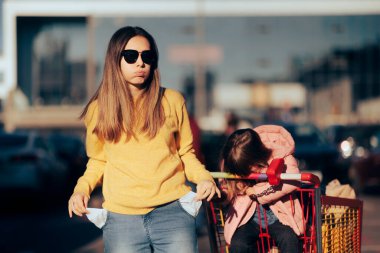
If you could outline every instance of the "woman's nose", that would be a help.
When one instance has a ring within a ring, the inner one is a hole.
[[[139,66],[143,66],[144,64],[143,59],[142,61],[141,52],[138,56],[137,61],[136,59],[136,64]]]

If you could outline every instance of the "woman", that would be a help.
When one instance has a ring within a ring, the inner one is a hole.
[[[186,179],[197,184],[196,202],[203,199],[210,200],[215,194],[220,195],[212,177],[202,164],[196,159],[192,145],[192,135],[184,99],[177,91],[160,87],[157,46],[152,36],[142,28],[126,26],[116,31],[110,41],[107,50],[102,81],[98,89],[85,108],[81,116],[84,120],[87,129],[86,142],[86,149],[89,159],[85,173],[79,180],[69,201],[69,215],[75,214],[81,216],[86,213],[87,204],[91,193],[98,184],[102,183],[104,200],[103,208],[107,210],[107,220],[102,229],[106,252],[130,252],[134,253],[145,252],[177,252],[190,253],[197,252],[194,212],[184,210],[191,194],[190,187],[185,184]]]

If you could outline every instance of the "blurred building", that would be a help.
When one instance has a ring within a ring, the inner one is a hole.
[[[299,81],[305,84],[309,91],[310,95],[310,117],[320,125],[326,125],[336,123],[346,124],[359,122],[366,123],[380,122],[380,116],[377,109],[380,107],[380,37],[375,43],[362,46],[364,47],[356,48],[334,50],[319,60],[319,61],[299,69]]]
[[[214,102],[214,110],[219,110],[222,116],[226,112],[234,111],[241,119],[247,119],[253,123],[257,124],[264,121],[269,122],[280,121],[289,122],[296,121],[298,122],[306,120],[306,109],[307,93],[305,87],[302,83],[280,82],[256,82],[252,83],[217,84],[213,87],[212,98]],[[205,129],[214,130],[222,130],[223,126],[216,125],[217,129],[215,129],[211,121],[204,120],[201,126]]]
[[[315,112],[312,100],[317,100],[329,110],[340,113],[339,120],[351,118],[352,114],[375,112],[378,107],[378,64],[378,39],[380,35],[380,2],[371,0],[355,1],[332,0],[328,2],[315,0],[301,2],[297,0],[270,1],[222,0],[134,1],[100,1],[80,0],[69,3],[63,0],[50,1],[44,0],[2,0],[2,21],[0,57],[0,98],[3,110],[1,117],[8,131],[21,127],[83,127],[77,118],[83,106],[99,85],[107,43],[114,31],[123,25],[139,25],[151,32],[157,40],[160,53],[160,67],[164,86],[182,91],[188,99],[189,106],[197,118],[208,117],[215,111],[232,109],[219,104],[220,99],[213,96],[217,88],[223,84],[230,84],[230,97],[239,96],[236,84],[252,84],[254,102],[247,108],[234,108],[240,111],[262,111],[259,92],[257,84],[281,84],[298,83],[305,86],[307,93],[305,101],[305,120],[326,121],[327,113]],[[329,105],[333,96],[344,99],[340,105]],[[278,104],[275,109],[268,104],[264,111],[272,111],[272,115],[278,115]],[[280,103],[284,90],[291,91],[283,87],[275,102]],[[265,118],[267,113],[259,113],[249,117]],[[372,120],[380,121],[378,114],[371,113]],[[281,102],[284,110],[289,109],[289,104]],[[339,117],[330,117],[329,122],[337,121]],[[365,55],[363,62],[356,60]],[[344,96],[338,96],[343,88]],[[327,91],[335,95],[325,96]],[[357,89],[365,84],[366,89]]]

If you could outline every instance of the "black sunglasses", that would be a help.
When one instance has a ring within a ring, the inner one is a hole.
[[[156,58],[154,53],[152,50],[148,50],[140,52],[139,52],[136,50],[129,49],[127,50],[123,50],[121,53],[121,54],[126,62],[130,64],[132,64],[136,62],[139,56],[140,53],[141,55],[142,61],[146,64],[147,64],[151,65],[155,60]]]

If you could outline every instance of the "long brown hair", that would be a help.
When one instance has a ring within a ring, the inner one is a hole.
[[[221,157],[224,171],[240,176],[247,176],[253,172],[260,172],[258,171],[252,171],[252,167],[260,169],[268,166],[268,161],[273,151],[265,147],[258,134],[253,129],[239,129],[232,133],[228,138],[222,150]],[[227,196],[228,200],[232,200],[236,196],[244,193],[246,189],[251,184],[241,180],[229,180],[227,183]]]
[[[133,136],[136,137],[136,132],[144,133],[149,138],[153,138],[158,132],[164,121],[164,113],[161,102],[165,90],[161,87],[158,66],[158,51],[156,43],[153,37],[143,28],[127,26],[116,31],[111,38],[108,45],[101,84],[80,115],[81,119],[85,118],[89,108],[90,104],[96,101],[98,106],[98,119],[95,127],[93,131],[100,139],[116,142],[120,140],[122,133],[126,134],[127,140]],[[151,65],[150,74],[145,84],[144,91],[134,104],[131,91],[122,74],[120,65],[121,59],[121,53],[128,41],[135,36],[142,36],[146,38],[150,45],[150,49],[155,53],[155,60]]]

